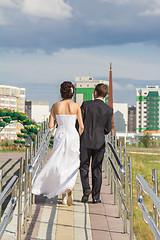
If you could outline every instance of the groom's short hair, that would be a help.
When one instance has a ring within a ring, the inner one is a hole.
[[[104,97],[102,98],[106,97],[106,96],[108,92],[108,86],[102,83],[98,84],[97,84],[95,88],[95,90],[97,93],[99,97]]]

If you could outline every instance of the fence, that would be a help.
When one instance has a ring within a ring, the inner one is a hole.
[[[2,179],[3,173],[0,169],[0,222],[1,220],[1,206],[9,194],[11,194],[11,201],[8,210],[3,217],[0,227],[0,240],[8,224],[11,220],[16,206],[18,205],[17,224],[17,240],[21,240],[21,233],[27,233],[27,218],[32,216],[32,205],[34,202],[34,196],[32,193],[32,185],[36,177],[38,172],[43,166],[47,158],[47,152],[50,138],[55,130],[55,128],[50,132],[47,127],[48,123],[44,122],[38,134],[35,139],[34,144],[31,142],[26,146],[25,159],[21,158],[17,161],[20,162],[19,172],[19,176],[16,175],[11,178],[6,187],[2,190]],[[117,139],[113,132],[106,138],[106,150],[104,160],[104,164],[106,175],[108,178],[108,183],[110,186],[111,193],[114,193],[114,203],[119,205],[119,217],[123,217],[124,222],[123,229],[124,233],[128,232],[127,225],[127,218],[129,218],[129,230],[130,240],[133,240],[133,200],[132,177],[132,161],[130,157],[127,158],[127,152],[126,148],[122,149],[121,141],[117,149]],[[160,233],[158,227],[159,220],[160,200],[158,196],[157,171],[153,168],[152,173],[153,190],[149,187],[147,183],[141,175],[136,175],[137,191],[137,201],[143,215],[144,220],[148,223],[155,236],[156,239],[160,240]],[[144,192],[153,200],[153,220],[144,204],[142,193]],[[22,186],[24,186],[24,190],[23,192]],[[22,199],[24,203],[22,207]]]
[[[123,217],[123,221],[124,223],[123,228],[123,232],[126,233],[128,232],[127,225],[127,217],[129,217],[129,230],[130,240],[133,240],[134,237],[133,232],[133,194],[132,173],[132,161],[130,157],[129,156],[127,161],[127,151],[125,148],[122,155],[122,150],[121,141],[119,144],[119,149],[117,149],[117,139],[115,135],[114,137],[114,132],[112,131],[106,139],[106,150],[104,160],[104,166],[106,174],[108,178],[108,184],[110,185],[110,189],[112,194],[114,193],[114,204],[118,204],[119,208],[119,217]],[[122,162],[123,159],[123,164]]]
[[[152,189],[148,184],[144,178],[139,174],[136,177],[137,196],[137,202],[139,206],[142,213],[143,220],[149,225],[155,237],[155,239],[160,240],[160,232],[158,228],[159,226],[159,215],[158,210],[160,210],[160,200],[158,197],[158,186],[157,175],[157,171],[158,170],[154,169],[152,171],[152,179],[153,191]],[[145,205],[143,199],[143,193],[147,194],[151,199],[153,203],[153,218],[152,218]]]
[[[0,195],[5,188],[12,178],[13,175],[17,175],[19,174],[20,158],[19,159],[15,161],[14,159],[10,158],[1,165],[0,172]],[[4,204],[0,204],[0,219],[4,211],[11,198],[11,194],[8,194],[8,195],[3,203]]]
[[[32,193],[32,185],[36,176],[38,172],[42,167],[47,158],[47,152],[50,138],[55,128],[50,132],[48,127],[48,122],[44,122],[35,138],[34,145],[32,141],[26,146],[25,159],[21,158],[20,161],[19,176],[13,176],[13,177],[0,195],[0,207],[8,195],[12,192],[12,196],[10,205],[9,209],[0,226],[0,239],[1,239],[6,228],[12,217],[15,208],[18,202],[17,226],[17,240],[20,240],[22,231],[25,233],[27,232],[27,217],[32,217],[32,205],[34,201],[34,197]],[[2,175],[0,170],[0,179]],[[22,207],[22,202],[24,203]],[[21,187],[24,186],[24,189]],[[18,187],[18,192],[17,190]]]
[[[18,176],[14,175],[16,176],[13,176],[11,180],[9,182],[6,187],[0,195],[0,207],[5,200],[8,195],[12,192],[12,196],[10,205],[6,214],[4,217],[2,222],[0,226],[0,240],[1,238],[2,237],[5,230],[12,217],[13,212],[17,204],[18,197],[17,196],[17,188],[18,178],[19,180]]]

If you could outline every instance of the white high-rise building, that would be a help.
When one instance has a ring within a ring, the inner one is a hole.
[[[38,123],[42,123],[44,121],[48,118],[49,118],[49,102],[35,101],[26,100],[25,103],[25,112],[30,118]]]
[[[136,132],[139,133],[144,132],[155,133],[159,133],[160,131],[160,90],[159,86],[146,86],[146,88],[137,88],[136,91]]]

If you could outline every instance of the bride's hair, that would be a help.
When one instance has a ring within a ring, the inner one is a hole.
[[[61,84],[60,89],[61,97],[64,99],[71,99],[73,97],[74,93],[74,89],[75,89],[73,84],[71,84],[73,83],[69,81],[65,81]]]

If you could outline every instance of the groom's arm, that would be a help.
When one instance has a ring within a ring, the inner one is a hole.
[[[111,130],[112,128],[112,123],[113,109],[111,108],[109,113],[107,119],[105,126],[104,132],[106,136]]]
[[[85,114],[85,102],[83,102],[81,106],[81,110],[83,122],[84,122]]]

